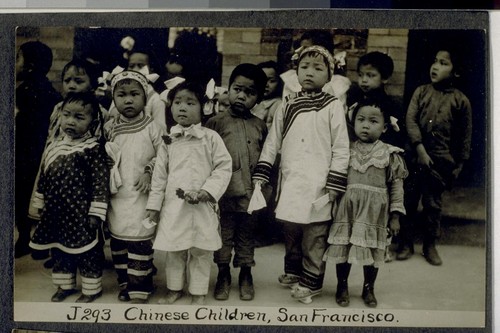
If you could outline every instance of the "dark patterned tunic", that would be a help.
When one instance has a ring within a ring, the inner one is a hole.
[[[106,162],[106,155],[95,138],[88,134],[80,139],[73,140],[66,136],[61,137],[49,145],[44,154],[39,182],[34,205],[39,208],[43,208],[40,221],[33,236],[30,246],[35,249],[57,248],[67,253],[76,254],[86,252],[98,243],[98,228],[89,224],[89,214],[104,220],[106,215],[108,198],[109,171]]]

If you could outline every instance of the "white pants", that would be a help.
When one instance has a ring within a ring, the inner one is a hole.
[[[208,289],[210,276],[210,268],[213,257],[213,251],[204,250],[196,248],[191,248],[187,250],[167,252],[166,259],[166,272],[167,288],[171,290],[178,291],[182,290],[187,277],[189,294],[193,295],[205,295],[208,293]]]

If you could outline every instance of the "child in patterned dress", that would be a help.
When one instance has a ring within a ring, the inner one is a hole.
[[[163,128],[149,116],[144,111],[147,100],[148,82],[145,76],[140,73],[132,71],[125,71],[116,75],[112,81],[113,99],[120,116],[112,119],[106,124],[104,129],[108,141],[107,146],[108,150],[113,152],[114,164],[111,174],[111,197],[108,218],[111,235],[110,244],[114,265],[118,275],[118,282],[120,286],[119,300],[123,301],[146,302],[153,290],[152,274],[153,270],[153,256],[152,241],[155,232],[155,228],[149,228],[141,223],[146,217],[146,208],[155,158],[162,142]]]
[[[213,259],[213,252],[221,247],[220,227],[218,215],[217,203],[224,193],[232,175],[232,159],[220,136],[214,131],[201,126],[204,93],[202,87],[186,81],[172,89],[168,95],[172,103],[170,108],[177,125],[172,128],[169,136],[165,136],[165,142],[159,151],[152,179],[151,191],[148,201],[148,215],[154,222],[159,222],[158,229],[153,248],[157,250],[166,251],[166,274],[168,291],[164,302],[171,304],[181,297],[186,277],[193,304],[203,304],[208,291],[211,263]]]
[[[347,181],[347,189],[338,206],[328,240],[330,246],[324,256],[325,260],[330,260],[336,263],[337,276],[338,282],[336,294],[336,302],[342,307],[349,306],[348,279],[352,263],[363,265],[364,279],[362,297],[366,305],[370,307],[377,307],[377,302],[374,293],[374,285],[377,275],[379,266],[384,263],[387,241],[388,227],[392,235],[397,235],[400,229],[399,220],[400,215],[405,214],[403,199],[403,180],[408,175],[403,158],[398,154],[403,152],[402,149],[385,143],[380,140],[380,136],[388,130],[389,118],[389,113],[385,111],[383,102],[374,100],[366,100],[359,103],[353,112],[354,128],[357,140],[351,143],[349,165]]]
[[[101,277],[104,257],[103,246],[102,224],[106,217],[109,175],[104,148],[94,134],[99,123],[100,111],[98,103],[93,94],[75,93],[67,96],[61,107],[60,122],[61,135],[48,145],[44,153],[38,185],[34,200],[34,206],[41,210],[41,219],[32,238],[30,245],[33,249],[40,250],[51,249],[54,262],[52,274],[53,283],[59,288],[52,298],[52,302],[61,302],[76,291],[76,273],[79,268],[82,279],[82,294],[75,302],[91,302],[102,295]]]

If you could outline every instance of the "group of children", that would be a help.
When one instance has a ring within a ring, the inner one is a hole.
[[[471,111],[468,99],[452,85],[459,66],[451,50],[439,50],[430,69],[431,83],[417,88],[405,119],[411,151],[416,151],[416,156],[404,155],[401,117],[383,89],[394,68],[390,57],[379,52],[367,53],[358,63],[358,84],[350,88],[344,96],[335,96],[324,89],[334,78],[335,61],[329,50],[319,45],[305,45],[297,52],[295,73],[301,90],[281,97],[279,70],[272,61],[258,65],[240,64],[231,73],[227,95],[229,109],[207,119],[204,109],[207,99],[204,88],[186,80],[169,90],[166,111],[174,122],[171,126],[146,109],[153,93],[148,78],[135,67],[115,74],[111,81],[111,96],[118,115],[111,115],[99,105],[93,93],[95,79],[86,65],[73,62],[62,73],[65,98],[54,110],[41,163],[32,206],[41,214],[30,244],[33,249],[50,250],[54,261],[52,280],[58,288],[51,301],[61,301],[76,291],[76,273],[78,268],[82,277],[82,294],[76,302],[91,302],[102,294],[101,284],[105,225],[109,226],[112,257],[120,288],[118,297],[120,301],[146,302],[153,291],[153,251],[166,251],[167,294],[160,301],[171,305],[182,296],[186,282],[193,304],[203,304],[208,293],[211,261],[219,267],[213,297],[218,300],[228,300],[231,287],[231,264],[239,270],[238,284],[241,300],[253,300],[255,293],[251,269],[255,264],[254,256],[256,223],[255,214],[247,213],[256,187],[265,189],[269,183],[276,186],[275,217],[282,225],[285,245],[284,272],[278,279],[280,284],[292,288],[292,298],[308,303],[322,291],[327,261],[335,264],[337,276],[336,302],[341,306],[349,305],[348,279],[352,263],[364,266],[362,298],[367,306],[377,306],[374,290],[378,269],[384,261],[389,236],[410,235],[404,214],[411,211],[412,218],[421,195],[425,224],[423,255],[432,265],[442,264],[434,244],[439,234],[441,195],[452,179],[457,177],[469,155],[471,130]],[[397,259],[407,259],[413,251],[412,237],[402,237]],[[406,177],[415,177],[419,186],[403,191]],[[279,180],[272,176],[279,167]]]

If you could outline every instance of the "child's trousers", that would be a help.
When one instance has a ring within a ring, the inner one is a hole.
[[[283,228],[285,243],[285,274],[292,274],[300,276],[299,284],[312,290],[317,290],[322,288],[326,265],[323,260],[323,256],[328,246],[327,241],[329,230],[331,224],[330,220],[325,222],[318,222],[307,224],[301,224],[288,222],[284,222]]]
[[[255,266],[254,256],[255,242],[255,220],[253,216],[245,212],[221,212],[221,228],[222,248],[214,253],[214,260],[216,264],[229,264],[231,261],[233,247],[234,251],[233,267],[250,267]]]
[[[76,289],[76,276],[77,270],[79,268],[82,279],[82,294],[90,296],[98,294],[102,291],[102,274],[104,259],[103,245],[99,243],[91,249],[81,254],[70,254],[53,247],[51,252],[54,264],[52,272],[52,280],[55,285],[64,290]]]
[[[167,252],[166,257],[166,272],[167,288],[171,290],[178,291],[182,290],[187,276],[188,282],[188,290],[191,295],[206,295],[208,291],[210,275],[210,269],[213,256],[213,251],[205,250],[197,248],[191,248],[187,250]]]
[[[152,240],[136,241],[125,241],[111,237],[110,245],[114,266],[118,276],[118,282],[121,287],[127,289],[131,299],[141,299],[146,300],[153,290],[153,280],[152,276],[153,260]]]

